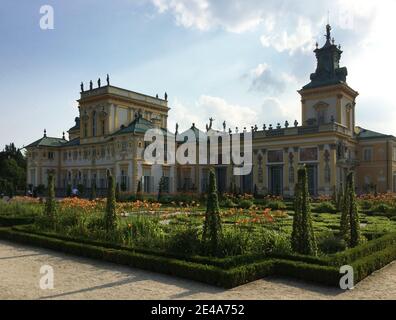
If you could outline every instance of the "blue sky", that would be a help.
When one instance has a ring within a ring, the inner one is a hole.
[[[393,58],[395,21],[391,13],[396,11],[396,4],[391,0],[383,0],[380,5],[364,0],[301,1],[225,0],[72,0],[65,1],[33,0],[2,0],[0,7],[0,32],[1,36],[0,83],[1,107],[0,128],[0,147],[12,141],[21,147],[41,137],[45,127],[50,136],[60,136],[71,127],[78,112],[75,100],[79,98],[80,81],[88,82],[110,74],[112,84],[150,95],[169,93],[170,107],[169,127],[173,129],[177,121],[183,129],[194,123],[203,128],[209,117],[215,117],[215,126],[220,127],[224,119],[231,128],[282,122],[300,120],[300,100],[296,91],[309,81],[309,74],[315,70],[314,46],[316,41],[323,45],[328,10],[336,42],[341,44],[344,51],[341,65],[349,67],[348,84],[360,93],[357,104],[357,124],[375,130],[396,135],[396,111],[393,96],[393,78],[396,68]],[[53,5],[55,30],[41,30],[39,26],[41,5]]]

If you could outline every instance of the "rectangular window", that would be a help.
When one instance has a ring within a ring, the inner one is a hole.
[[[127,142],[125,141],[123,141],[121,145],[121,151],[125,151],[123,152],[127,151]]]
[[[55,152],[48,152],[48,158],[49,160],[53,160],[55,158],[54,153]]]
[[[373,149],[371,148],[365,148],[363,151],[363,160],[368,162],[372,161],[372,159]]]
[[[154,177],[148,176],[143,176],[143,189],[144,193],[152,193],[153,191],[153,183]]]
[[[394,172],[393,181],[393,192],[395,192],[396,194],[396,172]]]
[[[393,161],[396,161],[396,147],[394,147],[393,150]]]
[[[268,151],[268,157],[267,162],[270,163],[283,163],[283,150],[271,150],[273,151]]]
[[[318,149],[317,147],[313,147],[311,148],[300,148],[300,162],[309,162],[318,161]]]
[[[63,160],[66,161],[67,161],[68,157],[68,153],[66,152],[64,152],[63,155]]]

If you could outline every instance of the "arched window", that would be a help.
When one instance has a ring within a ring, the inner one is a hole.
[[[92,134],[95,138],[96,134],[97,126],[96,111],[94,111],[92,117],[93,117],[92,122]]]

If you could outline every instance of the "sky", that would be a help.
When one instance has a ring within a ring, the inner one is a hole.
[[[315,71],[316,61],[313,51],[317,42],[323,46],[326,23],[330,21],[333,36],[344,52],[340,63],[348,68],[348,84],[360,93],[356,107],[357,125],[376,131],[396,135],[396,103],[393,98],[396,73],[395,50],[396,0],[373,1],[369,0],[272,0],[63,0],[2,0],[0,6],[0,111],[0,148],[11,142],[22,147],[42,137],[44,128],[49,136],[59,137],[74,125],[74,119],[78,114],[78,100],[81,80],[87,87],[90,80],[96,81],[101,76],[103,84],[108,72],[113,85],[153,96],[168,93],[170,110],[168,126],[173,131],[177,121],[181,129],[187,129],[194,123],[203,130],[210,117],[215,118],[214,127],[221,128],[224,120],[230,128],[283,124],[287,120],[292,124],[296,119],[301,122],[299,89],[309,82],[309,75]],[[54,29],[42,30],[40,7],[50,4],[54,13]]]

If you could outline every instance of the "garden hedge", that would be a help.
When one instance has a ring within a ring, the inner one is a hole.
[[[20,225],[28,225],[33,223],[34,222],[34,218],[32,217],[23,217],[5,216],[0,216],[0,227],[8,227]]]
[[[64,238],[32,233],[24,227],[15,227],[13,228],[0,228],[0,238],[21,243],[33,245],[70,254],[107,261],[128,266],[202,282],[225,288],[231,288],[272,275],[284,276],[331,286],[338,286],[340,277],[339,267],[344,264],[351,264],[355,271],[355,283],[359,282],[376,270],[383,267],[396,259],[396,234],[390,234],[339,254],[329,256],[325,259],[305,256],[264,257],[260,255],[243,256],[220,259],[205,257],[190,257],[190,261],[168,256],[155,255],[149,252],[144,253],[131,249],[111,247],[111,243],[107,245],[85,241],[84,243],[76,239],[72,241]]]

